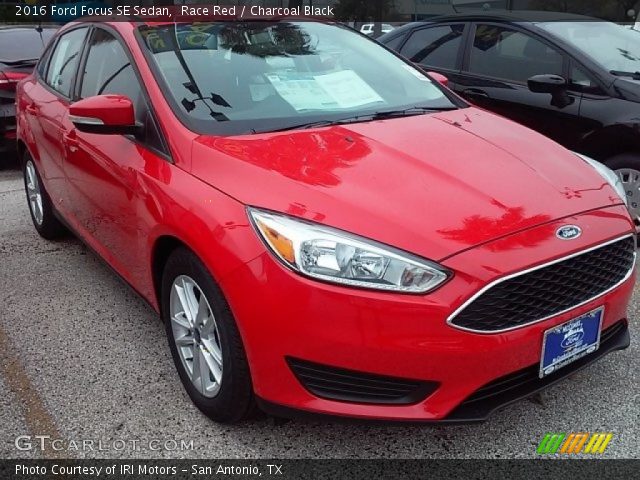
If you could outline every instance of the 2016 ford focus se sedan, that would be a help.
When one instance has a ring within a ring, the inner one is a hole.
[[[634,281],[635,232],[616,176],[608,169],[506,119],[472,107],[401,58],[363,36],[339,25],[294,21],[158,24],[78,22],[65,26],[49,46],[33,74],[18,87],[18,139],[24,162],[25,185],[34,227],[48,240],[70,228],[161,314],[179,377],[194,403],[213,420],[232,422],[247,417],[257,406],[275,414],[309,413],[387,420],[434,421],[480,421],[498,407],[528,395],[629,344],[627,308]]]

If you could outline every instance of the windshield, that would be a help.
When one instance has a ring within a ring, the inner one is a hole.
[[[633,73],[640,72],[640,43],[638,33],[627,28],[608,22],[551,22],[539,24],[539,26],[563,39],[582,52],[609,71]]]
[[[379,45],[342,26],[311,22],[218,22],[214,23],[178,24],[140,28],[142,39],[150,53],[157,75],[166,86],[175,111],[191,129],[204,133],[228,135],[290,128],[309,122],[327,121],[416,107],[439,110],[458,108],[443,92],[424,75]]]

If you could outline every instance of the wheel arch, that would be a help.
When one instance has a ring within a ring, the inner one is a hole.
[[[16,145],[18,156],[18,163],[19,161],[21,165],[22,164],[24,157],[25,153],[29,150],[26,144],[22,139],[18,139],[17,142],[17,147]]]
[[[627,153],[640,155],[640,135],[638,131],[631,126],[622,124],[615,124],[596,131],[584,138],[579,147],[580,152],[597,160],[604,162],[611,158],[621,154]]]
[[[179,248],[185,248],[195,253],[187,244],[176,236],[166,234],[158,237],[154,242],[151,253],[151,270],[153,287],[153,291],[155,303],[159,311],[161,310],[162,282],[162,276],[167,260],[174,251]]]

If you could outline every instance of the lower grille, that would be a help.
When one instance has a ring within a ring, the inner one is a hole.
[[[318,397],[345,402],[376,404],[408,404],[420,402],[437,389],[439,383],[410,380],[359,372],[331,367],[297,359],[287,358],[287,362],[298,380],[309,392]]]
[[[536,364],[498,379],[480,388],[457,407],[446,419],[453,421],[457,420],[476,419],[486,417],[492,410],[532,394],[539,390],[552,384],[589,364],[613,350],[624,348],[629,344],[628,328],[626,320],[622,320],[601,332],[599,350],[572,363],[543,378],[539,378],[539,365]]]
[[[511,277],[497,282],[472,300],[449,319],[449,323],[464,329],[479,332],[492,332],[513,329],[554,316],[583,304],[616,287],[630,275],[635,261],[635,238],[630,236],[611,243],[559,261]]]

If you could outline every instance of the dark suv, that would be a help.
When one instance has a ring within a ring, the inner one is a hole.
[[[16,136],[15,105],[15,93],[17,82],[28,76],[33,69],[44,48],[55,32],[58,27],[16,26],[0,26],[0,162],[15,150]]]
[[[573,150],[601,161],[618,172],[625,186],[635,219],[640,216],[640,33],[609,22],[597,21],[584,17],[544,13],[495,14],[485,13],[440,17],[433,21],[408,24],[380,37],[379,41],[428,70],[444,74],[449,80],[448,86],[457,93],[479,106],[503,115],[540,132]]]

